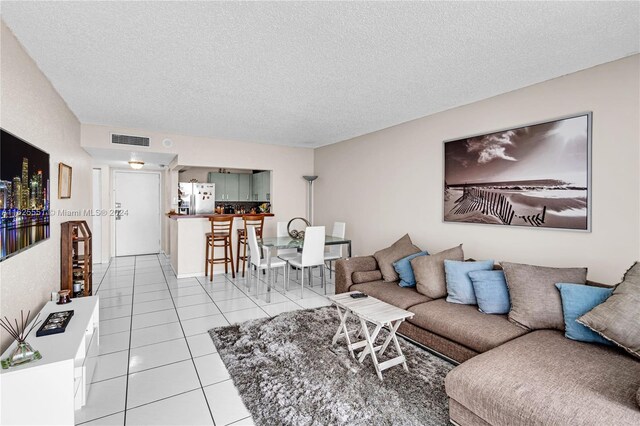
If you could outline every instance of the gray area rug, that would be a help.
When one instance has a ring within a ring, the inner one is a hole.
[[[259,319],[235,325],[213,329],[209,332],[245,404],[258,425],[448,425],[448,403],[444,388],[444,377],[454,366],[405,340],[399,338],[402,349],[408,360],[409,373],[399,365],[383,372],[384,382],[379,381],[369,356],[362,365],[350,356],[343,339],[332,348],[331,340],[339,324],[339,318],[334,307],[327,307],[318,309],[289,312],[270,319]],[[391,344],[381,360],[397,355]],[[349,329],[357,328],[356,322],[352,322]]]

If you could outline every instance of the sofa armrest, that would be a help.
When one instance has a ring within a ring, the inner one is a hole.
[[[336,262],[336,278],[335,282],[336,290],[335,289],[336,294],[347,292],[353,283],[352,278],[353,272],[368,271],[373,271],[378,269],[377,262],[373,256],[362,256],[360,257],[354,257],[347,259],[341,259]]]

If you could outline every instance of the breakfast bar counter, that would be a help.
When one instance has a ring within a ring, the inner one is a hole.
[[[184,278],[204,276],[205,272],[205,233],[211,232],[210,217],[235,217],[232,235],[232,243],[234,263],[235,268],[237,240],[237,230],[243,227],[242,217],[251,214],[203,214],[195,215],[167,214],[170,219],[169,233],[171,265],[178,278]],[[224,265],[219,264],[214,266],[214,273],[224,271]],[[274,217],[274,213],[261,213],[265,218]]]
[[[272,213],[257,213],[253,214],[249,213],[241,214],[194,214],[196,215],[184,214],[170,213],[166,215],[171,219],[175,220],[184,219],[194,219],[205,218],[207,219],[211,217],[228,217],[241,218],[245,216],[258,216],[271,217],[275,215]]]

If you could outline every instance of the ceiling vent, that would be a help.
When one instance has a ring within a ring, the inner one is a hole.
[[[146,137],[134,136],[129,135],[111,134],[112,140],[112,144],[128,145],[135,146],[149,147],[150,139]]]

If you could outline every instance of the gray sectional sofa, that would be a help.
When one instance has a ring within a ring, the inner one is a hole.
[[[534,424],[573,425],[640,425],[640,361],[618,348],[574,341],[566,338],[561,331],[551,330],[529,331],[510,322],[505,315],[489,315],[479,312],[476,306],[449,303],[442,299],[431,299],[411,288],[399,287],[396,282],[384,282],[375,259],[372,255],[337,261],[336,266],[336,293],[359,291],[414,313],[413,317],[400,326],[399,333],[459,363],[446,377],[445,385],[450,404],[450,420],[459,426],[476,425],[530,425]]]

